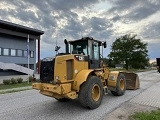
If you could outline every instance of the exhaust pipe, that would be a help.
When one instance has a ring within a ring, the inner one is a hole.
[[[65,49],[66,53],[69,53],[69,45],[66,39],[64,41],[65,45]]]

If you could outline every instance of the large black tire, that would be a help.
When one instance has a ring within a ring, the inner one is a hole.
[[[126,88],[126,81],[125,77],[123,73],[120,73],[118,76],[116,86],[116,91],[111,91],[112,94],[116,96],[120,96],[124,95]]]
[[[101,81],[98,77],[94,76],[89,76],[91,77],[88,77],[87,81],[82,84],[80,88],[80,92],[79,93],[78,98],[82,106],[83,106],[90,109],[94,109],[100,106],[103,96],[103,87]]]
[[[61,98],[59,99],[55,98],[57,101],[62,102],[67,102],[71,100],[66,98]]]

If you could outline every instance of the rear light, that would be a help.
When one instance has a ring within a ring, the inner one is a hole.
[[[74,55],[74,58],[77,62],[79,58],[79,57],[77,54],[75,57]]]

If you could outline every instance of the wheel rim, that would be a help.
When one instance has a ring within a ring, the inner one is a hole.
[[[121,77],[120,82],[120,89],[123,90],[124,90],[124,85],[125,87],[124,83],[125,84],[123,79]]]
[[[98,101],[100,97],[100,88],[98,84],[95,84],[92,89],[92,98],[94,101]]]

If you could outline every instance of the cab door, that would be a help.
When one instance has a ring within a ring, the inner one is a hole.
[[[91,45],[90,51],[91,49],[90,54],[89,59],[90,57],[89,62],[89,68],[92,69],[100,68],[100,47],[99,49],[100,45],[99,47],[98,42],[92,41],[90,45]]]

